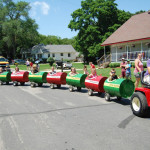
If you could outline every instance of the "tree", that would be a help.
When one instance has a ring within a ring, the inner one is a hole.
[[[50,57],[47,59],[47,63],[48,62],[51,67],[55,61],[52,57]]]
[[[121,25],[128,19],[131,17],[131,14],[127,12],[123,11],[117,9],[117,5],[114,0],[86,0],[81,2],[81,8],[76,10],[71,14],[72,18],[72,19],[69,24],[68,27],[72,30],[78,31],[78,36],[77,34],[75,45],[76,49],[84,54],[86,60],[88,59],[95,60],[95,57],[99,57],[101,55],[100,51],[104,48],[99,45],[105,40],[105,39]]]
[[[21,48],[25,47],[29,47],[32,45],[35,40],[38,35],[37,29],[38,27],[34,20],[32,20],[29,16],[29,12],[30,8],[29,3],[21,1],[15,3],[11,0],[1,0],[0,3],[1,11],[0,16],[0,20],[2,17],[2,21],[0,23],[1,30],[0,30],[1,35],[2,35],[0,40],[5,46],[2,47],[2,49],[5,49],[7,56],[10,56],[14,58],[16,55],[16,51],[19,52]]]
[[[39,43],[46,45],[50,45],[48,44],[53,45],[70,45],[74,46],[74,43],[75,39],[74,38],[70,39],[66,38],[62,39],[60,37],[56,36],[48,35],[49,36],[41,35],[40,33],[39,38]]]

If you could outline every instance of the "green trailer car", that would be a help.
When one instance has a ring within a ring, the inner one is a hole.
[[[69,85],[69,90],[71,93],[74,89],[74,87],[77,87],[78,92],[79,90],[80,92],[81,88],[85,88],[85,78],[88,76],[85,74],[77,74],[73,76],[67,75],[66,79],[66,83]]]
[[[46,76],[47,76],[47,72],[39,72],[34,74],[30,73],[29,74],[29,80],[31,83],[31,87],[35,87],[37,85],[41,87],[43,84],[43,83],[47,83]]]
[[[124,79],[120,78],[122,79],[118,79],[111,81],[108,80],[110,79],[105,80],[104,85],[105,95],[105,99],[106,101],[110,101],[110,97],[116,96],[118,101],[119,100],[122,98],[127,98],[131,96],[134,92],[135,88],[134,83],[130,80]]]
[[[4,72],[0,74],[0,85],[3,85],[4,83],[9,84],[10,81],[11,83],[11,72]]]

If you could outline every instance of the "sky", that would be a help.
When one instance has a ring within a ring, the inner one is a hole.
[[[39,27],[38,31],[40,34],[47,35],[53,35],[58,36],[62,38],[71,38],[77,35],[77,32],[73,31],[70,31],[72,30],[68,28],[68,25],[71,19],[72,19],[71,16],[72,13],[79,8],[81,8],[81,0],[22,0],[30,3],[31,9],[30,14],[31,18],[35,19],[35,20]],[[150,0],[118,0],[114,1],[119,5],[117,7],[122,10],[128,11],[132,13],[134,13],[137,11],[143,10],[147,11],[150,10]],[[16,2],[21,0],[14,0]]]

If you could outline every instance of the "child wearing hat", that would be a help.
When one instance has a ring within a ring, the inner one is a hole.
[[[130,78],[131,80],[131,67],[130,60],[127,60],[127,63],[125,68],[126,70],[126,79]]]

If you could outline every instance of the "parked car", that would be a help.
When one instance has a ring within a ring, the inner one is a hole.
[[[1,66],[3,70],[6,71],[10,71],[10,69],[9,62],[6,60],[7,59],[2,56],[0,56],[0,68]]]
[[[39,59],[35,61],[36,64],[41,63],[44,61],[41,59]]]
[[[13,62],[13,64],[17,65],[15,64],[21,64],[25,65],[26,63],[26,61],[21,59],[15,59]]]
[[[56,68],[58,68],[56,69],[61,68],[63,62],[63,68],[65,69],[66,68],[71,69],[72,65],[72,63],[68,62],[57,61],[56,64]]]

